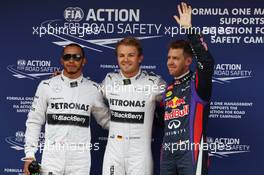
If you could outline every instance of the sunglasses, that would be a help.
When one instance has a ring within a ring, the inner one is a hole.
[[[84,57],[82,55],[78,54],[64,54],[66,55],[62,55],[64,56],[62,57],[64,61],[70,61],[68,60],[73,59],[75,61],[79,61]]]

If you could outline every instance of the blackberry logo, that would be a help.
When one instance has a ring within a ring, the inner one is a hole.
[[[69,7],[65,9],[64,12],[64,16],[65,20],[69,21],[70,22],[78,22],[82,20],[84,16],[84,13],[82,9],[78,7]]]

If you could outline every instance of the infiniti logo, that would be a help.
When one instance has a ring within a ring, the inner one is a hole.
[[[181,123],[179,120],[173,120],[169,122],[168,127],[170,129],[176,129],[180,127]]]

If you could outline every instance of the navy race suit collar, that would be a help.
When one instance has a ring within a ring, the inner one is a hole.
[[[173,80],[173,84],[176,85],[181,84],[187,81],[189,81],[193,74],[193,72],[192,71],[188,71],[186,75],[179,77],[181,78],[176,78]]]

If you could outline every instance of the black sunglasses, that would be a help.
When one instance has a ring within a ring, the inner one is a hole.
[[[62,55],[64,56],[62,57],[64,61],[70,61],[68,60],[73,59],[75,61],[79,61],[84,57],[82,55],[78,54],[64,54],[66,55]]]

